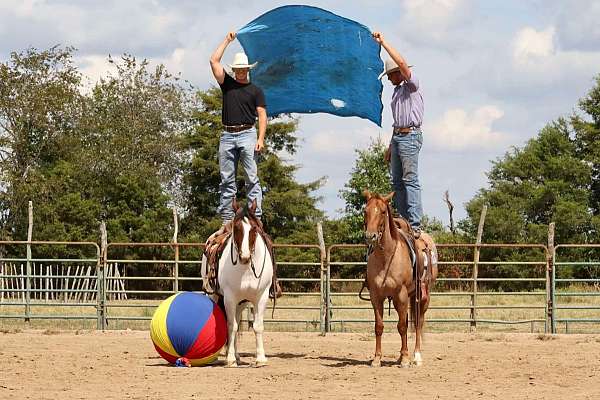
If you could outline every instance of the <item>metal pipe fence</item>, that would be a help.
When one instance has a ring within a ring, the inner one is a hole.
[[[538,260],[530,261],[480,261],[478,256],[473,255],[473,260],[450,260],[439,257],[438,266],[440,273],[437,280],[438,284],[448,282],[468,283],[471,290],[467,291],[437,292],[431,292],[432,299],[443,296],[451,296],[459,299],[463,297],[469,299],[469,305],[431,305],[428,310],[466,310],[470,312],[469,316],[456,318],[426,317],[428,323],[468,323],[473,331],[478,324],[502,324],[506,325],[529,324],[533,332],[535,324],[544,324],[544,332],[548,332],[549,322],[547,318],[548,312],[548,304],[545,300],[546,296],[545,291],[535,292],[510,292],[500,291],[494,292],[478,290],[477,283],[496,282],[507,282],[546,283],[546,277],[491,277],[479,276],[476,268],[488,266],[510,266],[541,267],[546,268],[548,251],[546,245],[534,244],[439,244],[435,246],[441,251],[445,249],[490,249],[539,250]],[[366,261],[335,261],[335,253],[345,250],[357,250],[362,251],[366,260],[366,245],[353,245],[337,244],[329,247],[327,253],[328,276],[326,294],[328,305],[328,317],[326,323],[326,332],[332,331],[332,325],[344,326],[351,323],[356,324],[374,323],[371,304],[346,306],[335,304],[337,299],[356,295],[357,291],[333,290],[331,285],[339,287],[352,282],[357,286],[364,281],[364,278],[343,278],[330,276],[333,269],[336,274],[342,267],[357,266],[366,268]],[[540,310],[539,316],[517,320],[509,319],[479,318],[477,310],[510,310]],[[544,301],[537,302],[533,304],[515,305],[478,304],[477,298],[481,297],[516,296],[544,297]],[[473,271],[471,276],[452,277],[444,276],[444,266],[453,266],[459,268],[471,267]],[[348,315],[347,311],[358,311],[367,310],[360,315]],[[389,319],[384,319],[384,323],[397,323],[397,318]],[[335,311],[341,311],[340,315],[336,316]]]
[[[28,241],[0,241],[0,247],[19,249],[9,257],[0,256],[0,322],[7,320],[77,320],[96,321],[96,329],[118,328],[121,323],[127,326],[146,327],[160,301],[181,290],[202,291],[202,282],[199,271],[204,243],[115,243]],[[437,291],[432,292],[432,303],[427,319],[430,324],[465,325],[472,331],[483,325],[526,325],[534,332],[539,326],[545,332],[557,333],[557,324],[564,324],[566,332],[579,324],[600,325],[600,304],[592,301],[600,296],[600,245],[488,244],[437,244],[440,255]],[[277,316],[264,320],[277,329],[292,330],[298,327],[324,333],[374,323],[370,303],[357,304],[357,295],[366,266],[364,245],[297,245],[275,244],[279,279],[286,295],[277,305]],[[591,278],[583,278],[575,272],[586,269],[599,272]],[[502,274],[509,267],[523,272],[517,276]],[[34,256],[34,250],[42,247],[53,254]],[[78,265],[89,274],[77,274],[70,266]],[[61,266],[55,273],[49,273],[48,265]],[[245,322],[251,324],[251,313],[246,313]],[[519,304],[504,300],[517,297]],[[512,286],[511,290],[502,289],[503,284]],[[398,320],[390,317],[385,321],[394,323]],[[581,289],[574,290],[572,285],[581,285]]]
[[[557,333],[559,324],[564,324],[564,332],[569,333],[570,326],[584,324],[590,325],[595,324],[600,326],[600,302],[586,301],[586,299],[600,299],[600,252],[600,244],[560,244],[555,246],[553,255],[555,267],[553,271],[552,282],[552,300],[554,307],[552,322],[552,331]],[[571,289],[557,291],[557,284],[561,290],[562,286],[573,289],[573,284],[583,284],[587,284],[587,289],[591,286],[593,290],[572,291]],[[591,278],[576,278],[585,268],[589,271],[588,275],[596,276]],[[579,316],[564,316],[566,310],[576,310]],[[588,304],[572,304],[584,301]]]
[[[69,294],[77,293],[82,294],[100,293],[98,288],[94,289],[89,287],[83,288],[78,284],[76,288],[60,287],[59,285],[41,288],[32,288],[32,281],[40,279],[46,282],[70,280],[75,281],[87,280],[89,285],[90,280],[98,279],[100,268],[100,247],[95,242],[30,241],[0,241],[0,246],[7,247],[26,247],[26,258],[0,256],[0,280],[1,284],[0,289],[0,305],[2,309],[0,313],[0,320],[7,319],[22,319],[27,322],[37,319],[93,320],[99,321],[98,309],[95,304],[86,302],[64,302],[32,301],[32,296],[36,293]],[[41,273],[35,274],[32,270],[32,265],[48,261],[55,263],[69,263],[92,267],[95,272],[91,275],[72,275],[48,274],[48,268],[46,274]],[[51,258],[41,257],[37,258],[32,255],[32,247],[46,246],[50,249],[68,247],[76,250],[73,252],[93,253],[96,257],[79,257],[67,258],[63,257]],[[32,312],[32,308],[49,308],[53,307],[80,307],[91,308],[95,307],[97,311],[96,315],[88,314],[75,315],[64,313],[48,314]],[[6,267],[17,262],[25,263],[25,269],[21,263],[20,273],[14,274],[9,274]],[[22,302],[4,301],[4,297],[10,298],[12,293],[22,293]],[[4,312],[7,308],[23,306],[23,313],[15,312],[8,313]],[[9,289],[6,284],[9,280],[13,282],[20,280],[20,285],[11,285]],[[96,328],[101,330],[102,326],[98,324]]]

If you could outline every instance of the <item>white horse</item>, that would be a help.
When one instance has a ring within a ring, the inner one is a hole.
[[[236,345],[236,340],[241,314],[247,302],[252,303],[254,312],[253,328],[256,339],[256,366],[263,366],[267,364],[263,341],[264,326],[263,321],[266,307],[269,300],[269,290],[272,283],[273,273],[273,264],[271,256],[261,235],[257,233],[258,222],[254,214],[256,207],[255,200],[249,208],[239,208],[234,200],[233,207],[236,214],[233,223],[233,234],[228,238],[219,262],[217,279],[218,287],[216,291],[211,287],[207,277],[208,269],[206,257],[203,255],[201,271],[204,287],[214,291],[223,297],[227,319],[228,331],[227,367],[236,367],[240,361]]]

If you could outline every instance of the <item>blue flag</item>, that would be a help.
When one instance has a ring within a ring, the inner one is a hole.
[[[238,30],[237,37],[251,62],[259,62],[251,74],[252,81],[265,92],[268,116],[274,116],[284,113],[312,113],[323,112],[341,116],[356,116],[370,120],[380,126],[382,109],[381,95],[383,88],[378,76],[383,70],[383,64],[380,58],[380,46],[372,39],[370,30],[366,26],[316,7],[304,6],[283,6],[267,12]]]

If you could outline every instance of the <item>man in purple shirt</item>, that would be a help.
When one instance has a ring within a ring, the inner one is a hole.
[[[391,104],[393,119],[393,135],[388,149],[385,155],[385,162],[391,162],[392,182],[395,193],[394,198],[394,205],[397,212],[409,222],[413,230],[415,237],[419,238],[422,215],[421,190],[418,175],[418,157],[422,144],[422,136],[421,127],[424,109],[423,97],[419,89],[419,81],[401,55],[386,41],[380,32],[373,32],[373,39],[387,51],[391,59],[385,61],[385,70],[380,77],[387,75],[389,81],[395,86]]]

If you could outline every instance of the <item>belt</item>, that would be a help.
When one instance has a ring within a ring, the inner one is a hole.
[[[253,127],[255,125],[247,124],[245,125],[235,125],[231,126],[227,125],[222,125],[224,126],[224,130],[230,133],[237,133],[242,131],[247,130]]]
[[[420,128],[421,127],[415,126],[412,126],[408,127],[394,127],[393,130],[393,135],[405,135],[409,133],[413,130]]]

